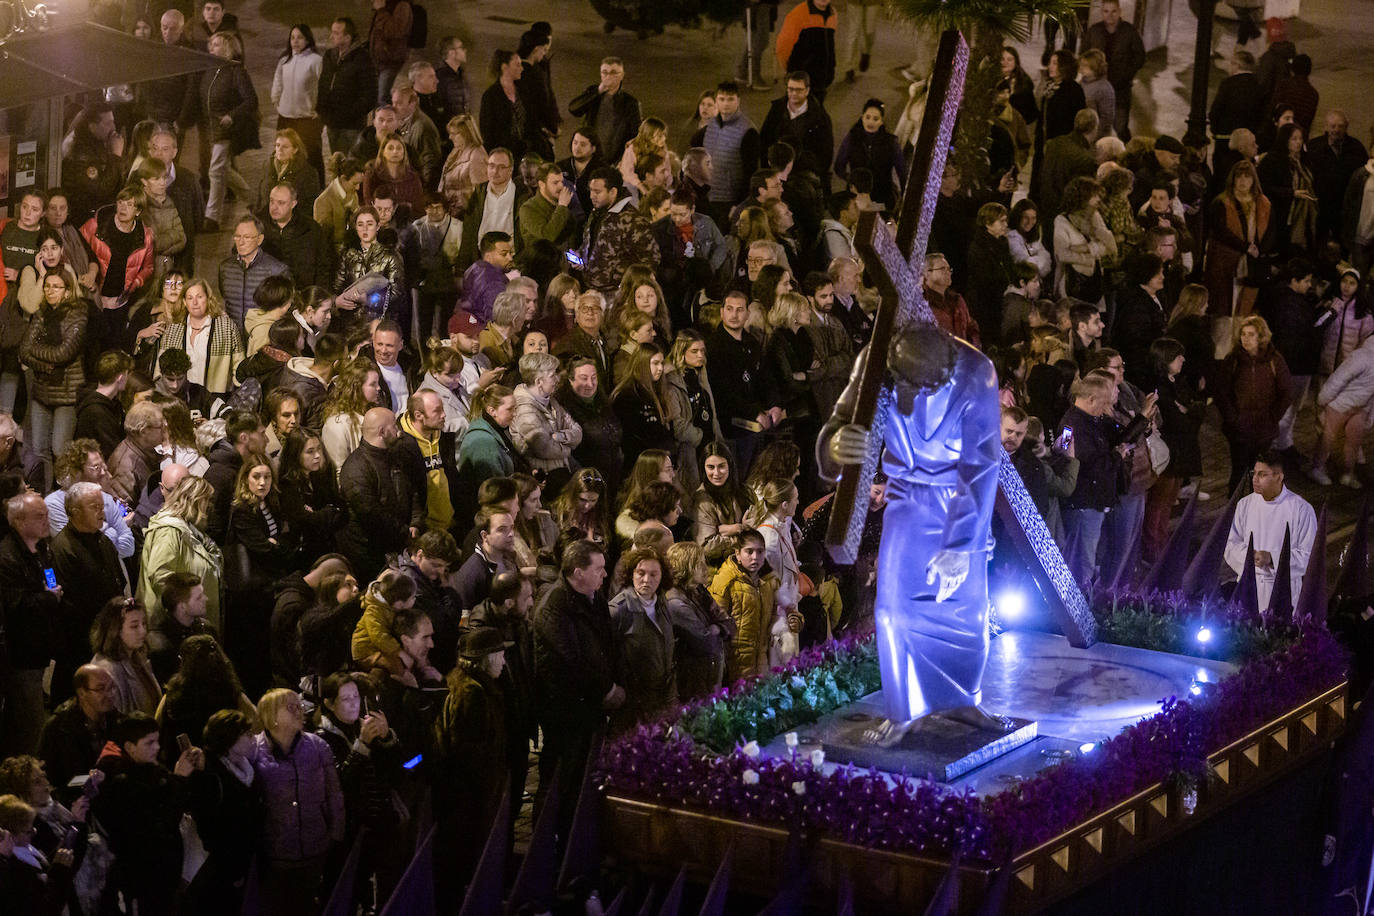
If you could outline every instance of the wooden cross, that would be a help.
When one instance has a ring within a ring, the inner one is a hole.
[[[896,240],[875,212],[864,212],[856,230],[855,245],[882,295],[852,422],[871,430],[869,450],[863,463],[842,468],[827,536],[830,552],[837,562],[853,564],[869,506],[869,487],[880,460],[888,402],[894,393],[886,382],[886,355],[896,329],[912,322],[935,322],[924,296],[922,276],[932,220],[969,62],[969,49],[960,32],[951,28],[942,34],[922,121],[898,215]],[[1095,622],[1080,590],[1013,464],[1004,452],[999,469],[998,514],[1041,591],[1063,635],[1076,647],[1088,647],[1096,641]]]

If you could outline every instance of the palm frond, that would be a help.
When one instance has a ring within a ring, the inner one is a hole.
[[[921,28],[942,32],[948,29],[956,29],[968,35],[991,32],[1005,39],[1024,41],[1030,37],[1033,20],[1043,18],[1065,22],[1074,17],[1076,8],[1088,5],[1091,0],[889,0],[889,7],[895,18],[907,21]]]

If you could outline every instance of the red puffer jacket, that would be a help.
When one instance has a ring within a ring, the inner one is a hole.
[[[111,253],[107,240],[115,230],[114,224],[115,206],[111,205],[102,208],[81,227],[81,234],[92,250],[99,265],[99,274],[96,288],[99,289],[110,266]],[[124,291],[131,292],[140,289],[152,275],[154,267],[153,231],[149,225],[136,219],[135,226],[142,228],[144,245],[132,252],[126,262]]]

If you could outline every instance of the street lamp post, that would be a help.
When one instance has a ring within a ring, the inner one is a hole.
[[[1191,149],[1207,144],[1207,100],[1211,63],[1212,36],[1218,0],[1194,0],[1189,4],[1196,14],[1197,22],[1194,64],[1189,113],[1184,141]]]

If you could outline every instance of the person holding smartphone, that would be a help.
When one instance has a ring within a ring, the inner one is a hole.
[[[359,866],[359,887],[367,885],[367,877],[377,877],[377,903],[387,900],[406,863],[400,842],[401,810],[390,802],[399,782],[403,757],[400,744],[383,711],[368,699],[372,689],[365,678],[355,673],[337,672],[322,682],[317,733],[330,745],[344,795],[346,834],[337,854],[346,855],[359,829],[366,827],[368,832]]]
[[[1074,452],[1079,461],[1079,473],[1074,491],[1061,501],[1066,537],[1065,558],[1079,585],[1087,583],[1094,573],[1097,550],[1108,508],[1117,504],[1117,457],[1107,438],[1105,417],[1111,412],[1115,386],[1105,378],[1089,375],[1074,382],[1071,392],[1072,405],[1061,420],[1061,430],[1071,429]]]
[[[0,726],[0,756],[30,753],[36,748],[45,717],[43,675],[55,651],[51,622],[59,618],[63,590],[56,580],[49,543],[50,525],[47,506],[40,495],[30,492],[11,499],[6,508],[11,533],[0,542],[0,587],[5,593],[5,635],[8,664],[3,675],[5,703]]]
[[[25,754],[0,762],[0,796],[13,796],[33,809],[32,834],[27,840],[29,849],[36,851],[40,856],[27,855],[22,846],[24,837],[12,838],[24,861],[33,862],[45,858],[50,866],[46,873],[49,883],[64,883],[63,866],[67,869],[65,877],[67,894],[61,900],[62,905],[76,903],[85,914],[97,912],[100,894],[112,857],[103,839],[87,825],[87,817],[92,800],[98,791],[103,774],[83,775],[83,791],[66,807],[53,797],[53,788],[39,759]],[[41,906],[32,910],[19,908],[12,912],[44,912]],[[10,904],[9,889],[6,884],[6,902]]]

